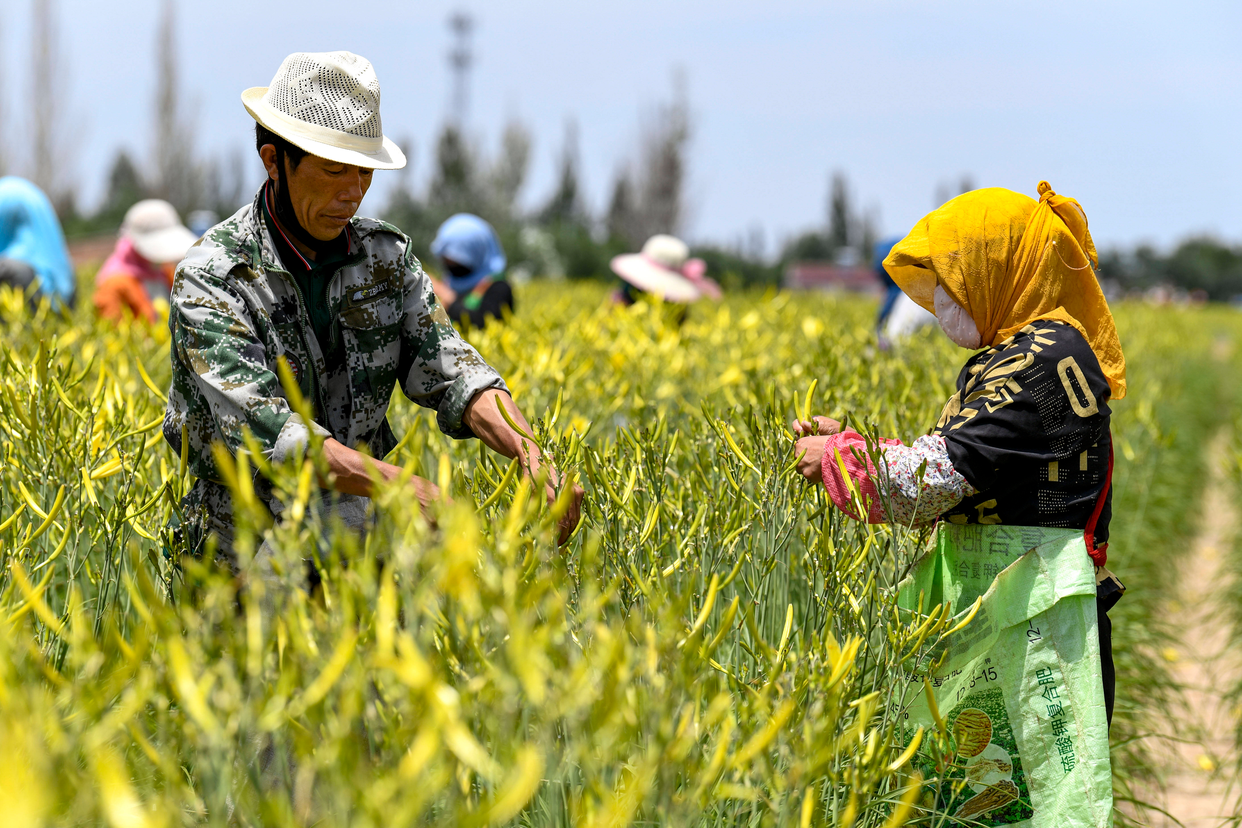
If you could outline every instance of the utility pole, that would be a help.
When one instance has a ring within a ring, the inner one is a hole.
[[[459,131],[464,130],[468,108],[469,74],[474,62],[471,39],[475,24],[473,17],[464,11],[458,11],[451,15],[448,22],[455,43],[448,54],[450,70],[452,77],[452,92],[450,120]]]

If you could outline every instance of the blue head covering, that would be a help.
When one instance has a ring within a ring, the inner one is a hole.
[[[9,176],[0,178],[0,257],[12,258],[27,263],[39,277],[41,292],[53,300],[69,302],[73,299],[76,288],[73,269],[61,227],[50,201],[38,187],[23,178]]]
[[[448,273],[448,281],[451,288],[458,293],[468,292],[486,277],[500,275],[506,267],[506,258],[494,229],[483,219],[472,214],[460,213],[451,217],[442,224],[431,246],[431,252],[442,260],[447,259],[469,269],[468,274],[457,276]]]

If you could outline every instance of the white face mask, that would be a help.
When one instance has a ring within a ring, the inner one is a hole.
[[[937,284],[933,293],[935,316],[942,329],[953,343],[968,349],[979,349],[982,345],[982,337],[974,321],[967,312],[950,297],[941,285]]]

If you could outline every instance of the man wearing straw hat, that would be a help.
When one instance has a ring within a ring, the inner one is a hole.
[[[374,470],[391,481],[401,470],[379,460],[397,445],[385,416],[394,384],[417,404],[435,409],[440,430],[457,439],[474,436],[505,457],[522,456],[527,473],[539,473],[542,457],[497,410],[503,404],[515,424],[531,433],[500,375],[453,329],[405,235],[389,224],[355,216],[376,169],[400,169],[406,162],[401,150],[381,132],[379,82],[369,61],[344,52],[294,54],[284,60],[269,87],[246,89],[241,99],[256,123],[256,146],[269,175],[252,203],[209,231],[179,265],[171,298],[172,382],[164,424],[164,436],[178,453],[185,435],[191,470],[198,479],[184,502],[193,532],[214,534],[229,563],[233,533],[229,493],[213,460],[212,442],[222,442],[233,454],[244,449],[247,428],[268,460],[278,463],[304,450],[312,431],[322,436],[334,491],[323,497],[347,524],[363,525]],[[314,413],[306,423],[287,400],[278,369],[282,358]],[[561,526],[563,540],[577,523],[581,491],[578,487]],[[439,494],[429,482],[415,477],[413,494],[424,507]],[[282,507],[269,494],[263,498],[275,515]]]

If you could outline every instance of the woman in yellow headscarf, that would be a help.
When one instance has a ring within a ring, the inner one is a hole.
[[[969,358],[935,428],[909,446],[883,440],[882,462],[873,462],[860,435],[827,418],[796,424],[801,474],[824,483],[836,506],[852,514],[850,486],[862,494],[872,522],[892,521],[915,526],[935,523],[978,527],[984,545],[992,527],[1033,527],[1031,537],[1050,528],[1080,530],[1080,542],[1096,566],[1101,665],[1107,719],[1111,720],[1114,685],[1108,610],[1120,596],[1122,585],[1105,570],[1112,464],[1109,403],[1126,395],[1125,362],[1112,317],[1095,275],[1097,257],[1082,206],[1039,182],[1039,200],[1001,188],[964,193],[923,218],[886,258],[883,266],[907,295],[932,313],[955,344],[981,351]]]

